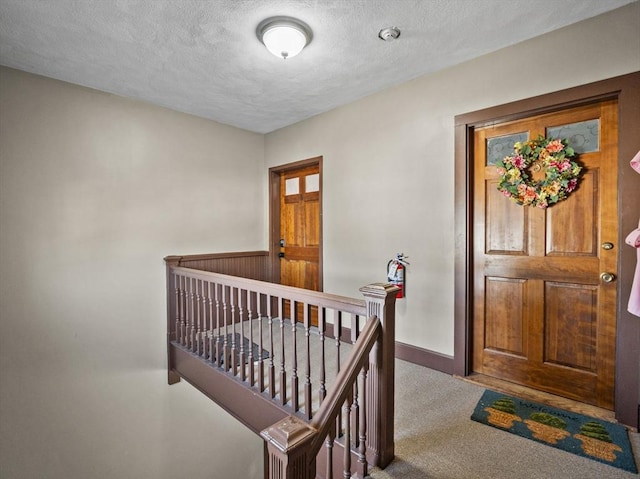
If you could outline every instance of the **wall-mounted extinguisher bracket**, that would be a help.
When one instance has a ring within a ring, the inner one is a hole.
[[[396,297],[398,299],[405,297],[406,293],[406,276],[405,272],[406,268],[409,264],[405,259],[409,258],[402,253],[397,253],[395,258],[389,261],[387,265],[387,281],[400,289]]]

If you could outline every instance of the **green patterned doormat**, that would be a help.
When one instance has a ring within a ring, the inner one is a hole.
[[[634,473],[638,472],[626,427],[620,425],[540,404],[519,399],[492,391],[486,390],[474,410],[471,419],[512,433],[533,440]]]

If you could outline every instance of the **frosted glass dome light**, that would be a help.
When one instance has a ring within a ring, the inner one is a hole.
[[[265,46],[269,52],[278,57],[284,59],[291,58],[300,53],[307,44],[311,41],[312,35],[310,28],[302,22],[296,19],[289,17],[272,17],[261,22],[258,26],[257,31],[257,35],[260,40]]]

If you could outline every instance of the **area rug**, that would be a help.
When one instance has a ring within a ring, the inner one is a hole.
[[[471,419],[512,433],[530,439],[634,473],[638,472],[628,434],[627,429],[623,426],[575,413],[562,410],[545,405],[523,400],[492,391],[486,390],[474,410]]]
[[[246,335],[243,339],[239,333],[231,333],[227,335],[227,342],[229,349],[234,341],[236,346],[235,354],[236,364],[240,363],[240,355],[241,343],[244,353],[245,351],[245,364],[247,364],[249,360],[249,349],[252,349],[252,357],[254,361],[258,361],[260,354],[260,348],[258,344],[249,342],[251,341]],[[266,349],[262,349],[262,359],[268,359],[270,354]],[[218,339],[222,342],[223,338],[222,337]],[[221,360],[221,364],[225,363]]]

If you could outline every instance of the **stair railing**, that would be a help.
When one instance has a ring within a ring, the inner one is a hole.
[[[184,378],[265,439],[273,453],[269,453],[270,477],[274,479],[302,479],[301,467],[312,477],[329,479],[335,476],[352,477],[350,464],[354,461],[355,476],[365,477],[369,465],[385,468],[393,458],[395,303],[397,288],[387,284],[374,284],[360,288],[365,301],[265,282],[261,278],[269,276],[261,252],[167,258],[167,333],[169,384]],[[310,451],[319,452],[318,459],[323,472],[314,475],[315,457]],[[312,360],[310,352],[314,340],[317,356]],[[248,264],[247,275],[256,279],[241,277]],[[211,271],[221,268],[225,274]]]
[[[268,479],[313,479],[317,476],[316,465],[316,457],[329,436],[329,441],[334,441],[336,421],[341,411],[346,419],[350,417],[354,394],[354,385],[360,376],[360,391],[366,391],[366,376],[368,367],[369,355],[381,331],[380,320],[376,317],[371,317],[367,322],[358,340],[346,367],[340,371],[335,384],[323,402],[319,410],[310,423],[304,421],[293,415],[282,420],[260,433],[267,443],[268,456]],[[347,445],[352,443],[352,435],[360,435],[360,460],[366,464],[366,442],[362,436],[366,431],[366,414],[360,416],[360,431],[351,431],[349,418],[346,420],[343,441]],[[350,475],[351,467],[350,447],[344,447],[343,470]],[[324,477],[331,479],[333,475],[332,463],[328,461]]]

